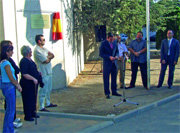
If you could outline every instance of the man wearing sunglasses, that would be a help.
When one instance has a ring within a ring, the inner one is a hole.
[[[49,51],[48,49],[44,48],[45,43],[45,39],[43,35],[36,35],[35,40],[37,44],[34,50],[34,58],[38,68],[42,75],[42,79],[44,84],[44,87],[40,87],[39,94],[39,99],[40,111],[45,111],[47,112],[50,111],[45,108],[51,107],[55,107],[58,105],[50,103],[50,95],[52,88],[52,74],[51,61],[54,57],[54,54]],[[45,100],[46,102],[46,107],[45,104]]]

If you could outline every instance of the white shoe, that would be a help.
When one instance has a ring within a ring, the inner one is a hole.
[[[19,118],[17,118],[13,121],[16,122],[21,122],[21,119]]]
[[[14,129],[14,133],[18,133],[18,130],[16,129]]]
[[[21,122],[13,122],[14,129],[15,128],[19,128],[24,124]]]

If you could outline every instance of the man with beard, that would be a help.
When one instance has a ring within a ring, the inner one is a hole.
[[[130,58],[131,56],[131,72],[132,70],[131,79],[130,86],[125,89],[130,89],[135,87],[135,85],[138,69],[138,65],[140,68],[141,74],[143,85],[146,89],[148,89],[147,86],[147,48],[146,41],[141,38],[143,38],[143,34],[142,32],[138,32],[135,40],[133,40],[130,44],[129,50],[131,53]]]

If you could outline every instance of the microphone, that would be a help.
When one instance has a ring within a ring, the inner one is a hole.
[[[126,59],[128,63],[131,63],[131,61],[127,55],[126,53],[128,52],[123,52],[123,55],[125,59]]]

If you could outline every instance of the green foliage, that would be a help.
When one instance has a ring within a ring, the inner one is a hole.
[[[111,32],[115,33],[119,32],[120,33],[124,33],[128,34],[129,38],[131,36],[138,31],[142,29],[142,27],[145,23],[145,8],[142,4],[141,0],[90,0],[78,1],[79,0],[75,1],[74,9],[75,23],[75,30],[79,30],[85,33],[86,33],[95,26],[98,25],[106,25],[107,27],[107,32],[111,31]]]
[[[156,48],[159,49],[161,45],[161,41],[166,38],[167,29],[168,30],[170,29],[174,31],[174,38],[178,38],[176,39],[180,40],[180,2],[179,4],[178,0],[166,1],[168,0],[161,0],[158,5],[162,7],[162,9],[161,7],[163,13],[161,13],[161,17],[158,17],[161,19],[156,19],[162,23],[155,23],[157,24],[157,28],[158,32],[157,30],[156,41]]]
[[[107,32],[112,31],[110,32],[117,33],[125,33],[127,34],[129,38],[133,38],[135,33],[138,31],[142,30],[142,27],[146,26],[146,1],[144,0],[75,0],[74,7],[74,14],[75,30],[88,34],[88,31],[94,29],[94,26],[99,25],[106,25],[107,27]],[[180,17],[178,2],[178,0],[161,0],[156,3],[155,4],[153,0],[150,0],[150,26],[152,31],[156,31],[160,30],[164,31],[166,30],[168,25],[171,23],[176,21],[176,24],[180,27],[180,23],[178,17]],[[176,29],[180,29],[175,27],[174,28],[170,27],[169,27],[168,28]],[[172,27],[175,24],[173,23]]]

